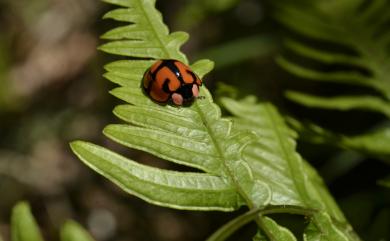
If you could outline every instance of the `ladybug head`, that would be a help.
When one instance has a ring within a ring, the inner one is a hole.
[[[183,103],[192,101],[193,97],[198,97],[199,91],[198,86],[195,84],[184,84],[186,85],[182,85],[176,92],[172,94],[172,100],[174,104],[179,106],[182,105],[183,105]]]

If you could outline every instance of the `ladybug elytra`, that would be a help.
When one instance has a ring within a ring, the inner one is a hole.
[[[171,100],[175,105],[180,106],[186,103],[190,103],[193,99],[199,95],[199,88],[202,84],[202,82],[199,78],[188,66],[178,60],[169,59],[167,60],[159,60],[150,67],[143,77],[143,88],[148,95],[155,101],[161,103],[166,103]]]

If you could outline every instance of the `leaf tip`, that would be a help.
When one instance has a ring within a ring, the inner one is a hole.
[[[92,144],[84,141],[78,140],[77,140],[70,142],[69,145],[73,153],[81,160],[83,160],[82,155],[83,150],[89,149],[88,146],[91,147]]]
[[[104,51],[104,44],[99,46],[98,45],[97,50],[101,51]],[[104,35],[101,35],[103,36],[100,36],[101,39]]]
[[[115,124],[107,124],[109,125],[105,126],[102,132],[105,136],[110,136],[110,132],[111,133],[113,128]]]
[[[191,67],[200,78],[201,78],[212,70],[213,70],[215,65],[213,61],[208,59],[201,59],[192,64]]]
[[[21,212],[25,212],[26,211],[30,212],[30,206],[27,201],[19,201],[14,207],[12,210],[12,212],[13,214]]]
[[[93,241],[93,239],[89,233],[78,223],[72,220],[66,220],[60,231],[61,241],[71,241],[75,240],[82,241]]]
[[[76,140],[75,141],[71,141],[69,144],[69,145],[73,152],[75,152],[75,148],[76,150],[78,146],[79,147],[83,142],[84,141]]]

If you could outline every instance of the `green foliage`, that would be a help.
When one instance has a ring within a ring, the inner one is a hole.
[[[269,230],[269,234],[267,235],[272,235],[276,240],[295,241],[297,240],[293,234],[287,229],[285,227],[279,226],[276,222],[271,219],[267,217],[264,217],[264,224],[267,228]],[[267,241],[268,239],[266,235],[260,231],[253,237],[253,241]]]
[[[250,211],[242,215],[241,215],[227,223],[219,229],[211,236],[206,240],[208,241],[220,241],[225,240],[236,231],[243,226],[255,219],[258,214],[263,210],[260,209],[254,209]]]
[[[290,125],[300,133],[300,137],[306,140],[316,144],[329,144],[336,145],[340,147],[348,150],[349,149],[357,151],[366,155],[376,157],[384,161],[389,162],[390,152],[389,144],[390,140],[390,127],[387,125],[379,126],[365,133],[360,134],[355,136],[348,136],[341,134],[335,133],[329,130],[323,128],[313,123],[308,121],[300,122],[295,119],[290,118],[288,121]]]
[[[178,59],[188,64],[185,55],[178,50],[188,37],[186,33],[178,32],[170,34],[155,6],[155,1],[125,0],[108,0],[107,2],[124,7],[109,12],[104,16],[130,24],[116,28],[104,34],[103,38],[111,40],[99,48],[106,52],[131,58],[131,60],[119,60],[106,65],[106,78],[120,86],[111,91],[111,94],[128,103],[115,107],[114,114],[127,123],[107,125],[103,132],[107,137],[125,146],[147,152],[168,161],[197,169],[203,172],[181,172],[161,169],[144,165],[97,145],[82,141],[71,142],[71,149],[84,163],[119,186],[125,191],[153,204],[177,209],[233,211],[243,206],[249,207],[249,212],[232,221],[212,235],[209,240],[223,240],[236,230],[251,220],[255,221],[261,231],[259,235],[273,241],[296,240],[291,232],[265,215],[276,213],[290,213],[302,215],[308,218],[313,227],[304,233],[308,240],[314,240],[314,235],[320,236],[324,240],[360,240],[356,236],[326,189],[321,179],[315,171],[295,150],[295,132],[288,128],[275,107],[268,103],[257,103],[252,97],[241,101],[224,98],[221,103],[235,116],[231,119],[222,118],[220,108],[216,105],[206,87],[202,86],[199,91],[203,99],[198,99],[189,107],[178,108],[173,106],[156,104],[143,93],[140,84],[144,73],[154,61],[148,59]],[[190,66],[201,78],[214,67],[210,60],[201,60]]]
[[[214,175],[195,173],[184,173],[164,170],[143,165],[125,158],[106,149],[89,143],[81,142],[73,142],[72,147],[73,151],[89,166],[115,183],[128,192],[154,204],[181,209],[210,210],[233,210],[244,204],[240,197],[232,186],[222,179]]]
[[[360,109],[375,112],[381,113],[390,119],[390,105],[384,100],[380,98],[371,96],[345,96],[329,98],[330,97],[326,98],[312,95],[304,94],[300,92],[288,91],[286,94],[289,99],[301,104],[311,107],[340,110],[344,111],[347,110]]]
[[[318,1],[302,2],[303,1],[275,3],[275,18],[288,28],[300,34],[300,40],[286,39],[285,44],[287,50],[304,59],[321,63],[321,68],[310,67],[307,61],[299,63],[282,56],[277,59],[278,64],[289,72],[304,79],[316,81],[328,82],[365,87],[376,92],[376,95],[372,94],[354,95],[349,94],[332,97],[323,97],[291,91],[287,93],[287,97],[291,100],[308,107],[341,110],[361,110],[381,113],[388,118],[390,117],[390,86],[389,63],[390,55],[388,50],[390,42],[389,31],[385,26],[390,19],[388,12],[389,6],[388,1],[382,0],[365,1],[361,0],[340,1],[336,0],[328,1]],[[379,141],[379,136],[389,138],[384,133],[388,132],[387,128],[382,130],[382,135],[376,130],[371,133],[365,133],[361,136],[349,137],[343,137],[341,141],[336,144],[359,151],[363,149],[367,152],[373,154],[378,153],[379,157],[384,153],[388,154],[390,149],[390,142],[382,141],[380,146],[376,145]],[[313,39],[323,44],[318,44],[308,41]],[[332,144],[333,139],[329,139],[325,141]],[[329,43],[328,47],[324,48],[324,43]],[[329,47],[336,45],[340,47]]]
[[[250,130],[255,131],[258,136],[258,140],[247,147],[243,153],[246,160],[253,169],[257,178],[269,183],[269,185],[272,190],[274,199],[270,202],[275,205],[285,204],[296,205],[302,205],[310,200],[309,195],[307,192],[304,179],[308,179],[301,174],[305,173],[304,168],[303,160],[295,150],[295,140],[296,134],[286,126],[283,119],[274,106],[269,103],[256,103],[255,97],[248,97],[240,102],[227,98],[222,98],[222,104],[227,110],[235,116],[232,119],[234,124],[233,128],[237,131],[243,131]],[[281,204],[277,197],[283,197]]]
[[[336,236],[325,237],[330,240],[354,240],[353,235],[348,233],[347,224],[345,218],[329,194],[321,179],[312,167],[302,159],[295,150],[295,140],[296,134],[290,129],[287,126],[275,107],[268,103],[257,103],[253,97],[249,97],[239,102],[225,98],[222,101],[224,107],[234,114],[233,120],[234,124],[233,128],[241,131],[250,129],[256,132],[258,136],[258,143],[251,144],[244,151],[244,157],[253,169],[255,178],[262,180],[268,184],[272,191],[272,195],[273,199],[270,203],[276,205],[281,201],[283,205],[289,204],[304,207],[308,209],[324,210],[324,212],[312,214],[312,221],[322,234],[327,233],[325,230],[335,230]],[[346,225],[344,230],[336,225],[340,222]],[[330,216],[337,221],[334,223],[330,222]],[[286,210],[286,212],[293,212],[293,210]]]
[[[381,0],[370,1],[369,6],[361,10],[359,8],[363,0],[345,1],[340,1],[334,0],[329,2],[317,1],[313,1],[309,4],[288,4],[286,3],[278,5],[276,13],[276,18],[286,26],[295,31],[305,36],[323,41],[327,41],[345,46],[356,52],[357,55],[339,53],[332,50],[332,52],[314,47],[295,41],[290,41],[286,43],[287,48],[302,56],[328,64],[344,64],[348,66],[352,65],[364,68],[373,74],[370,76],[366,76],[361,73],[356,71],[322,72],[314,71],[293,63],[284,58],[280,58],[280,64],[288,70],[301,77],[322,81],[333,81],[346,83],[354,85],[362,85],[373,88],[384,95],[388,99],[390,96],[390,86],[387,72],[389,68],[389,62],[383,61],[389,58],[387,47],[389,43],[389,37],[388,32],[379,33],[377,32],[383,28],[382,24],[389,20],[388,14],[386,14],[387,6],[387,1]]]
[[[61,229],[60,238],[61,236],[61,241],[93,241],[93,239],[87,231],[83,229],[81,225],[71,220],[68,220],[63,226]]]
[[[15,206],[12,212],[11,225],[12,231],[12,241],[44,241],[38,227],[37,223],[32,215],[28,203],[22,202]]]
[[[231,122],[221,118],[219,108],[213,103],[210,95],[204,86],[199,91],[205,98],[194,103],[191,107],[178,109],[177,107],[157,105],[144,95],[139,85],[144,73],[153,61],[132,60],[130,61],[117,61],[106,66],[106,78],[123,86],[113,90],[111,93],[130,104],[116,107],[114,112],[118,117],[133,125],[108,125],[104,131],[105,135],[121,144],[148,152],[167,160],[203,170],[206,174],[194,173],[180,173],[147,167],[126,159],[103,148],[80,142],[73,143],[72,148],[83,161],[130,192],[150,202],[175,208],[205,210],[234,210],[245,203],[243,198],[253,206],[265,204],[256,202],[261,195],[250,197],[251,190],[245,190],[256,185],[250,179],[250,173],[245,167],[245,163],[241,160],[240,151],[250,139],[250,133],[231,133]],[[100,47],[104,51],[128,56],[163,59],[172,58],[187,62],[185,56],[177,50],[186,37],[184,33],[169,34],[166,27],[161,21],[161,17],[154,7],[154,1],[141,2],[135,1],[115,1],[115,3],[131,8],[113,10],[104,16],[119,20],[135,22],[134,24],[109,31],[102,37],[117,40],[120,35],[123,40],[110,42]],[[192,69],[201,77],[213,67],[209,60],[202,60],[192,65]],[[232,165],[240,162],[241,173],[236,173]],[[139,29],[134,36],[130,35],[133,29]],[[134,10],[133,15],[122,15]],[[129,179],[129,177],[137,178],[138,182]],[[144,28],[142,36],[138,33]],[[244,178],[238,180],[237,174]]]
[[[31,213],[29,205],[25,202],[20,202],[14,207],[12,211],[11,224],[11,229],[12,241],[43,241],[43,239],[38,226],[34,218]],[[92,237],[83,229],[80,225],[73,221],[67,221],[64,225],[61,230],[61,241],[93,241]]]

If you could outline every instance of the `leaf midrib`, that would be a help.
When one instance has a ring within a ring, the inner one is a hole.
[[[142,2],[138,0],[138,4],[140,7],[141,11],[142,11],[144,16],[145,16],[148,23],[151,27],[150,29],[151,29],[153,33],[156,37],[156,38],[164,52],[167,57],[171,57],[170,56],[169,52],[164,43],[162,39],[163,39],[159,34],[150,18],[149,14],[148,13],[144,8],[144,4],[142,4]]]
[[[246,202],[249,208],[252,209],[256,206],[255,205],[252,201],[245,193],[235,176],[231,170],[228,166],[226,162],[227,158],[224,156],[224,152],[221,149],[217,140],[217,139],[207,123],[207,121],[203,112],[199,106],[199,105],[196,101],[194,104],[205,127],[210,138],[211,142],[215,148],[218,156],[221,157],[222,163],[225,170],[226,174],[228,174],[229,178],[233,183],[237,191],[240,195]],[[211,105],[214,103],[210,103]]]
[[[225,162],[226,159],[212,131],[207,124],[206,118],[197,103],[193,103],[196,107],[198,113],[206,129],[212,143],[216,150],[218,157],[222,157],[223,163],[223,165],[230,178],[234,183],[237,190],[244,199],[246,199],[248,205],[251,209],[254,205],[253,203],[245,194],[245,193]],[[154,25],[153,25],[148,13],[144,10],[143,4],[141,4],[139,0],[138,2],[141,7],[141,10],[146,17],[146,19],[151,27],[152,31],[156,37],[157,40],[160,44],[164,52],[168,58],[172,58],[172,57],[167,49],[163,43],[162,38],[158,33],[158,30],[157,32]]]
[[[230,169],[227,165],[225,161],[226,159],[218,143],[217,139],[214,135],[212,131],[207,123],[205,116],[198,104],[199,103],[194,103],[194,104],[201,119],[206,129],[211,141],[215,148],[219,157],[222,157],[223,163],[224,168],[225,166],[225,170],[228,174],[230,179],[232,180],[237,191],[241,196],[241,197],[245,199],[249,208],[253,209],[255,205],[254,204],[252,200],[247,196],[236,178]],[[152,31],[156,37],[157,40],[160,44],[164,52],[168,58],[172,58],[168,50],[163,43],[162,38],[163,40],[162,36],[160,36],[156,30],[154,25],[153,25],[149,15],[145,10],[143,5],[142,3],[141,5],[139,0],[138,2],[141,7],[141,10],[146,17],[146,19],[151,27]],[[267,232],[267,230],[263,231]]]
[[[309,206],[307,202],[309,198],[306,192],[306,187],[301,185],[301,183],[304,183],[303,180],[300,182],[298,182],[300,172],[299,168],[296,168],[296,165],[289,155],[285,154],[288,153],[288,149],[285,145],[282,136],[284,136],[280,133],[279,128],[276,124],[277,121],[272,110],[271,111],[269,106],[265,106],[265,109],[267,113],[271,120],[272,129],[275,130],[275,133],[279,143],[282,150],[282,154],[284,157],[289,167],[288,170],[290,170],[290,174],[293,180],[294,184],[294,185],[299,193],[302,200],[301,200],[304,204]]]

